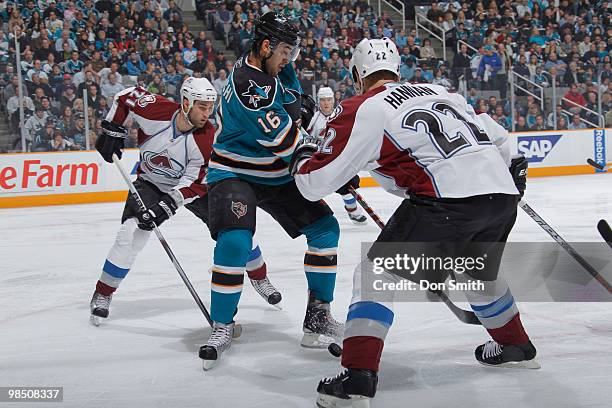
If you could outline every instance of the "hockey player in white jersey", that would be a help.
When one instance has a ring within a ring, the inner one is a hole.
[[[125,277],[150,236],[154,223],[158,226],[174,214],[183,205],[208,225],[208,208],[207,187],[204,180],[211,152],[215,129],[208,119],[213,112],[217,94],[211,83],[206,78],[187,78],[180,89],[181,105],[159,95],[153,94],[139,87],[131,87],[115,95],[113,104],[106,118],[102,123],[103,129],[96,142],[96,148],[107,162],[112,163],[113,153],[121,157],[127,130],[123,127],[131,117],[138,125],[138,146],[140,150],[140,158],[135,185],[148,210],[141,211],[132,196],[128,196],[121,220],[121,226],[104,264],[90,304],[91,314],[90,322],[98,326],[101,320],[108,317],[112,295]],[[266,265],[255,242],[246,267],[251,282],[259,294],[271,304],[277,304],[281,299],[280,293],[272,286],[266,275]]]
[[[317,109],[308,126],[307,130],[308,134],[314,137],[324,136],[325,135],[320,135],[325,129],[328,117],[330,116],[334,109],[335,99],[333,90],[329,87],[321,87],[317,93]],[[342,195],[344,205],[350,219],[356,224],[366,224],[367,220],[366,216],[358,206],[354,197],[350,194]]]
[[[448,93],[444,87],[425,84],[414,85],[398,83],[400,59],[397,49],[391,40],[384,38],[374,40],[364,39],[356,48],[349,66],[359,95],[342,102],[327,123],[325,143],[319,147],[306,143],[297,148],[291,168],[300,192],[309,200],[317,200],[345,184],[360,170],[369,170],[385,190],[404,198],[373,245],[385,242],[459,242],[464,243],[505,242],[516,218],[518,202],[526,185],[527,163],[523,157],[512,159],[506,131],[486,114],[477,115],[461,95]],[[393,321],[393,293],[386,294],[387,302],[374,299],[372,288],[362,287],[361,274],[372,273],[371,253],[354,269],[353,298],[348,312],[343,345],[342,366],[346,369],[335,377],[324,379],[318,385],[318,406],[324,408],[342,406],[367,407],[376,390],[379,366],[385,337]],[[480,363],[492,366],[539,367],[535,359],[536,351],[523,327],[512,293],[495,268],[495,274],[485,278],[473,277],[485,281],[486,291],[463,291],[476,315],[493,340],[477,347],[474,355]]]

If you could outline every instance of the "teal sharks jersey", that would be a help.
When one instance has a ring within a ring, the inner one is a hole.
[[[211,184],[224,179],[237,177],[251,182],[274,185],[284,184],[292,180],[288,167],[292,155],[299,139],[299,132],[296,122],[299,118],[288,113],[287,106],[299,104],[299,83],[292,67],[284,67],[281,78],[271,76],[248,64],[245,55],[236,62],[227,85],[223,88],[219,112],[220,119],[207,174],[207,183]]]

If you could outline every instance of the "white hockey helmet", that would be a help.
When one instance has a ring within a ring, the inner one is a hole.
[[[317,95],[317,103],[319,103],[321,98],[331,98],[333,103],[335,101],[334,98],[334,94],[333,90],[329,87],[322,87],[318,90]]]
[[[401,60],[399,52],[393,41],[386,37],[379,39],[363,39],[356,47],[350,61],[349,68],[355,85],[359,84],[359,88],[363,89],[362,80],[366,77],[375,72],[382,71],[388,71],[396,74],[399,80],[399,75]],[[355,71],[359,75],[355,78]]]
[[[181,108],[186,116],[188,115],[196,100],[197,101],[208,101],[215,102],[217,98],[217,93],[215,89],[208,79],[202,78],[188,77],[190,78],[185,79],[181,87],[180,93],[181,95]],[[185,97],[189,102],[187,111],[184,111],[182,101]]]

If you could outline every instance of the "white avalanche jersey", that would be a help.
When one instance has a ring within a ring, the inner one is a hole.
[[[176,128],[176,118],[180,111],[180,105],[159,95],[153,94],[140,87],[130,87],[116,94],[112,105],[106,119],[124,126],[130,117],[139,125],[138,146],[140,150],[140,161],[138,169],[138,177],[152,183],[164,193],[169,193],[179,206],[188,203],[207,194],[207,187],[204,181],[210,156],[215,129],[209,121],[204,128],[181,134]]]
[[[324,115],[319,109],[314,115],[310,122],[307,132],[310,135],[316,137],[320,136],[321,132],[325,130],[327,124],[328,116]]]
[[[386,191],[404,197],[415,196],[445,198],[461,198],[493,193],[519,194],[508,169],[511,153],[506,130],[485,114],[477,115],[461,95],[447,92],[442,86],[426,84],[389,83],[341,102],[328,119],[324,143],[317,154],[301,163],[295,178],[297,186],[305,198],[315,201],[338,189],[361,170],[368,170]]]

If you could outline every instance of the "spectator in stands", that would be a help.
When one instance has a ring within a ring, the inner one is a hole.
[[[75,85],[68,85],[63,88],[62,94],[60,100],[60,104],[62,108],[67,106],[70,107],[74,106],[75,101],[78,99],[76,95],[76,87],[73,86]]]
[[[470,58],[468,54],[468,49],[466,44],[461,44],[459,52],[455,55],[453,59],[453,63],[451,71],[451,78],[453,82],[454,87],[458,89],[458,82],[460,77],[463,76],[467,80],[469,76],[470,62]]]
[[[47,151],[51,149],[51,143],[54,137],[55,129],[55,122],[51,119],[47,121],[45,127],[38,131],[35,136],[32,146],[31,150],[36,152]]]
[[[119,75],[110,71],[107,76],[107,81],[101,85],[101,93],[103,97],[108,98],[112,97],[116,94],[122,91],[125,87],[121,84],[117,82],[117,78]]]
[[[519,132],[527,131],[529,130],[529,126],[527,125],[526,120],[524,116],[518,116],[517,123],[516,123],[514,131]]]
[[[24,125],[25,135],[26,140],[30,143],[34,140],[35,134],[46,125],[46,121],[49,116],[44,110],[41,106],[35,106],[35,113],[26,120]]]
[[[136,52],[131,52],[129,59],[125,66],[128,75],[133,76],[139,76],[142,72],[146,70],[146,66],[139,56]]]
[[[53,151],[60,151],[69,150],[73,147],[73,143],[71,141],[64,139],[64,138],[60,130],[56,129],[54,132],[54,136],[53,139],[50,144],[50,150]]]
[[[497,72],[502,68],[502,64],[498,54],[495,51],[493,45],[486,45],[484,48],[485,53],[480,61],[477,73],[479,80],[483,81],[483,89],[495,89],[496,81]]]
[[[214,79],[212,83],[216,90],[219,95],[223,94],[222,93],[222,89],[227,85],[228,81],[227,73],[226,73],[225,69],[220,69],[218,72],[218,78]]]
[[[70,143],[72,148],[76,150],[81,150],[85,149],[86,145],[85,123],[85,119],[83,113],[76,113],[73,126],[66,135]]]
[[[566,128],[569,121],[569,119],[568,115],[563,112],[563,106],[559,104],[555,106],[555,111],[557,112],[550,112],[547,118],[547,124],[548,128],[553,129],[559,129],[555,127],[554,117],[556,113],[557,123],[559,123],[559,118],[563,118]]]
[[[100,106],[100,101],[103,97],[100,93],[99,87],[96,83],[92,83],[87,85],[87,106],[92,108],[96,111]]]
[[[587,125],[582,121],[579,114],[575,114],[572,116],[572,120],[568,127],[568,129],[573,130],[586,129]]]
[[[586,101],[584,97],[578,90],[577,84],[572,84],[567,93],[562,97],[564,98],[563,103],[564,107],[569,110],[573,113],[579,113],[582,107],[586,106]]]
[[[535,119],[535,123],[531,126],[530,130],[535,131],[547,130],[548,129],[545,123],[544,118],[541,114],[538,114]]]
[[[83,82],[78,85],[77,92],[77,98],[83,98],[84,90],[87,90],[89,93],[89,89],[92,85],[96,87],[98,92],[97,93],[99,96],[100,92],[99,84],[97,84],[95,75],[93,71],[89,70],[85,72],[85,77]]]
[[[420,57],[426,59],[437,59],[436,54],[434,49],[431,44],[431,39],[427,38],[423,40],[423,45],[420,49]]]

